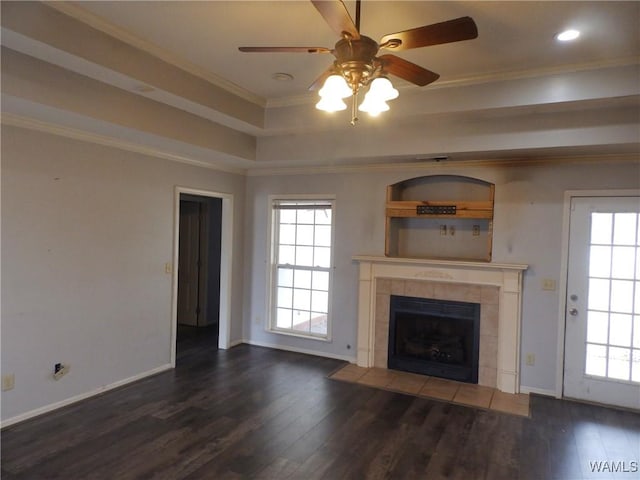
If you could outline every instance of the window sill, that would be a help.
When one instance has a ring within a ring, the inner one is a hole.
[[[327,343],[331,343],[332,340],[329,336],[325,337],[316,336],[293,332],[285,330],[282,330],[267,328],[264,330],[268,333],[288,336],[300,338],[308,340],[312,340],[319,341]]]

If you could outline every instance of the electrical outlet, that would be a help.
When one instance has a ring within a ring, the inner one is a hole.
[[[445,225],[440,225],[440,235],[442,236],[446,236],[447,234],[447,226]]]
[[[69,372],[70,367],[68,364],[56,363],[54,366],[54,370],[53,377],[55,380],[59,380],[61,378]]]
[[[456,231],[455,226],[449,226],[449,234],[452,236],[454,236]]]
[[[12,372],[11,374],[7,374],[2,376],[2,391],[6,391],[11,390],[15,387],[15,376]]]
[[[473,225],[472,228],[472,235],[475,236],[480,236],[480,226],[478,225]]]
[[[525,362],[527,366],[534,366],[535,364],[535,354],[531,353],[529,353],[526,355]]]

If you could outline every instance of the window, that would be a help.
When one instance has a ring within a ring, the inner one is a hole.
[[[323,339],[329,338],[333,221],[333,199],[278,199],[272,201],[272,256],[270,330],[275,332],[291,334]]]

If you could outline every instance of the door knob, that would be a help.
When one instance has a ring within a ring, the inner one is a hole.
[[[577,316],[578,314],[578,310],[576,308],[572,308],[569,310],[569,314],[572,316]]]

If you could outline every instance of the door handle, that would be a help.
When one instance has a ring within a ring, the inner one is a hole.
[[[577,316],[578,314],[578,310],[575,308],[571,308],[568,313],[572,316]]]

